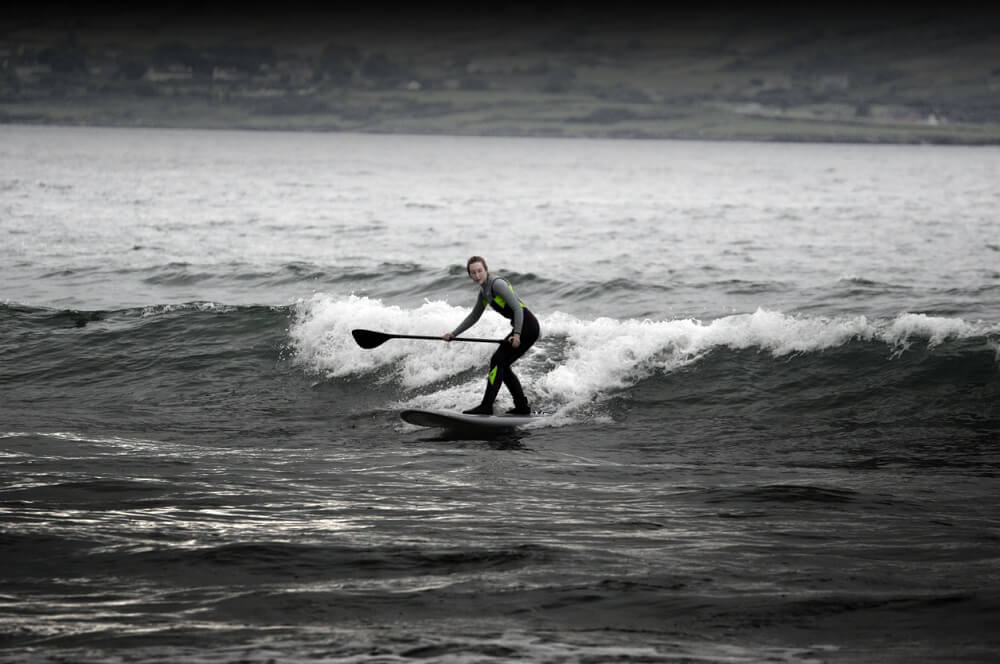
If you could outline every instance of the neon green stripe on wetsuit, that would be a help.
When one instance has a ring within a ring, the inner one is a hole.
[[[470,314],[453,330],[452,335],[457,336],[477,322],[484,312],[488,305],[505,317],[512,321],[513,333],[521,334],[524,319],[523,312],[525,305],[518,299],[509,283],[500,277],[489,277],[480,288],[479,296]],[[516,302],[515,306],[509,305]]]

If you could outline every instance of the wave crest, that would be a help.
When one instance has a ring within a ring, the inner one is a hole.
[[[580,319],[560,311],[541,318],[542,338],[518,364],[518,372],[538,407],[557,416],[588,409],[595,400],[599,401],[659,373],[667,373],[696,363],[711,351],[757,349],[776,358],[822,352],[856,342],[883,345],[889,362],[922,341],[930,351],[947,341],[988,337],[1000,333],[1000,326],[907,312],[892,319],[870,320],[864,316],[831,318],[795,316],[759,308],[754,313],[729,315],[709,322],[693,320]],[[393,340],[371,351],[358,348],[350,334],[351,329],[362,328],[401,334],[436,335],[452,328],[468,311],[441,301],[425,301],[415,309],[405,309],[365,297],[318,294],[297,304],[290,334],[295,364],[331,379],[367,376],[380,383],[397,383],[402,390],[400,406],[452,408],[477,398],[492,345]],[[498,316],[486,314],[474,328],[477,336],[502,338],[509,324]]]

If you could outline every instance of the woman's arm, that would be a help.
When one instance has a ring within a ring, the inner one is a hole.
[[[476,303],[472,310],[464,320],[451,332],[442,337],[449,341],[459,335],[477,322],[484,312],[485,308],[481,298],[477,296]]]

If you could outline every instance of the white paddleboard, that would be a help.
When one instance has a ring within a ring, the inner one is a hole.
[[[419,426],[452,429],[511,429],[537,420],[540,416],[522,415],[471,415],[458,412],[442,410],[409,409],[401,411],[400,416],[406,422]]]

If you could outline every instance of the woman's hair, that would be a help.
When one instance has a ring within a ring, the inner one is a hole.
[[[467,274],[472,264],[477,262],[482,263],[488,274],[489,270],[487,263],[484,257],[478,256],[471,256],[467,261]]]

